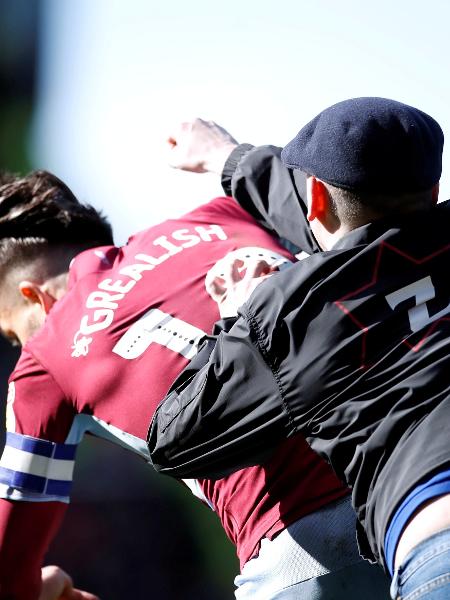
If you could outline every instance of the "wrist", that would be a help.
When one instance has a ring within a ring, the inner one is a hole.
[[[221,175],[226,162],[233,151],[239,144],[231,142],[230,143],[224,144],[221,148],[214,151],[210,155],[204,162],[204,167],[205,171]]]

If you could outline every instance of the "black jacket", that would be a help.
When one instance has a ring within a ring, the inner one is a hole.
[[[265,459],[282,437],[301,431],[314,449],[324,456],[352,490],[352,502],[369,541],[360,535],[362,553],[382,561],[384,537],[390,519],[399,503],[416,484],[449,462],[448,425],[450,413],[450,281],[447,274],[450,257],[450,206],[449,202],[411,216],[380,220],[350,232],[330,251],[317,253],[261,284],[240,311],[240,316],[216,338],[210,338],[185,372],[181,375],[156,413],[148,437],[153,462],[159,471],[183,477],[217,475]],[[252,197],[250,211],[283,236],[304,249],[316,250],[292,173],[282,168],[275,148],[267,147],[253,150],[245,149],[232,178],[233,191],[245,207]],[[274,172],[282,188],[283,210],[277,210],[277,192],[273,186]],[[252,180],[252,160],[261,165],[258,154],[265,158],[268,174],[262,166]]]

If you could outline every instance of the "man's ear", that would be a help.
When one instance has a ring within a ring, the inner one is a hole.
[[[313,175],[307,179],[309,201],[308,204],[308,212],[307,217],[310,222],[316,219],[323,222],[326,216],[329,206],[329,196],[328,191],[323,182],[317,179]]]
[[[19,291],[23,298],[28,302],[32,304],[39,304],[47,315],[56,300],[51,294],[46,291],[42,285],[25,280],[19,283]]]
[[[432,200],[433,204],[437,204],[438,200],[439,192],[439,182],[435,184],[432,189]]]

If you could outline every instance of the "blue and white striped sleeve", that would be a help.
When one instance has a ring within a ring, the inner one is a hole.
[[[69,498],[71,489],[77,444],[57,443],[17,433],[7,432],[6,437],[6,443],[3,454],[0,460],[0,497],[5,499],[38,502],[52,501],[69,502]]]

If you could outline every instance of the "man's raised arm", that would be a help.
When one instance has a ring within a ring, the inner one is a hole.
[[[266,228],[292,243],[296,248],[309,254],[316,252],[320,249],[312,234],[307,220],[306,195],[306,175],[300,171],[293,171],[284,166],[280,158],[281,148],[269,145],[257,147],[247,144],[239,144],[225,129],[213,122],[197,119],[180,125],[169,138],[169,164],[175,168],[198,173],[212,172],[221,175],[222,185],[226,194],[233,196],[242,207]]]

